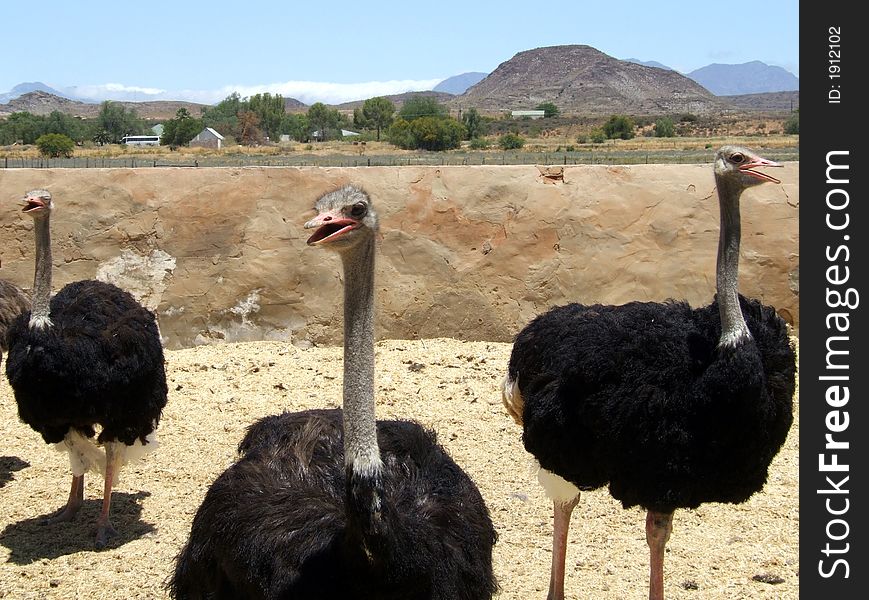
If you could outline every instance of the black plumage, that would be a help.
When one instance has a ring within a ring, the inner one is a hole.
[[[139,304],[131,294],[109,283],[87,280],[69,283],[51,298],[51,248],[49,219],[54,206],[50,192],[35,189],[25,196],[23,212],[33,217],[36,242],[36,266],[31,310],[21,314],[13,323],[8,332],[9,349],[5,369],[17,403],[19,417],[41,435],[45,442],[57,444],[69,453],[73,477],[67,504],[45,522],[52,523],[72,520],[83,503],[84,473],[89,469],[104,474],[104,493],[102,507],[97,523],[96,547],[101,549],[115,532],[109,517],[112,488],[123,465],[156,446],[155,431],[167,400],[163,347],[154,313]]]
[[[318,215],[305,226],[317,228],[307,244],[331,248],[341,255],[344,273],[344,350],[343,407],[339,410],[312,410],[267,417],[253,424],[239,446],[241,457],[213,482],[194,518],[189,539],[177,558],[175,572],[168,584],[171,595],[179,600],[230,599],[485,600],[497,590],[492,564],[492,549],[497,537],[488,510],[476,485],[437,442],[433,432],[412,421],[375,421],[374,395],[374,265],[377,216],[366,193],[350,185],[324,195],[316,204]]]
[[[50,314],[53,326],[40,329],[30,327],[30,312],[22,313],[9,330],[10,349],[7,358],[6,375],[14,391],[20,419],[40,433],[46,443],[60,443],[72,427],[88,437],[94,437],[99,426],[98,444],[116,440],[130,446],[136,442],[147,443],[147,436],[154,431],[167,400],[163,350],[153,314],[138,303],[131,294],[109,283],[91,280],[69,283],[50,300]]]
[[[0,278],[0,361],[2,361],[2,354],[8,349],[7,332],[15,318],[23,312],[30,310],[30,298],[23,290],[11,282]]]
[[[495,535],[482,498],[473,482],[437,443],[434,433],[410,421],[377,421],[377,435],[384,466],[380,482],[381,511],[371,533],[363,530],[369,514],[365,505],[356,507],[357,518],[348,515],[354,495],[347,488],[348,475],[344,465],[342,413],[341,409],[307,411],[268,417],[252,425],[239,447],[243,457],[214,481],[194,519],[190,540],[178,560],[172,584],[172,597],[196,599],[204,598],[383,599],[474,599],[491,597],[495,589],[490,553]],[[371,485],[363,477],[356,485]]]
[[[791,425],[796,366],[787,326],[773,308],[738,294],[738,260],[740,240],[739,198],[746,187],[776,179],[753,168],[779,166],[742,147],[726,146],[717,151],[714,169],[721,213],[716,292],[712,304],[693,310],[686,302],[633,302],[618,306],[570,304],[552,309],[534,319],[515,337],[503,393],[505,408],[523,428],[523,444],[540,465],[539,478],[554,503],[555,525],[549,600],[562,600],[567,531],[570,517],[582,491],[609,485],[609,492],[626,507],[641,506],[647,510],[646,532],[650,553],[649,599],[663,599],[663,551],[672,529],[672,514],[678,508],[695,508],[704,502],[741,503],[763,488],[771,461],[783,445]]]
[[[695,508],[705,502],[742,503],[766,483],[769,463],[783,444],[792,422],[795,365],[786,325],[772,308],[740,296],[740,304],[755,343],[731,347],[717,347],[721,331],[717,302],[696,310],[682,302],[659,303],[636,302],[615,306],[569,304],[536,317],[516,338],[509,366],[510,379],[518,380],[525,403],[523,442],[542,467],[587,490],[609,484],[609,492],[626,508],[637,506],[668,514],[677,508]]]

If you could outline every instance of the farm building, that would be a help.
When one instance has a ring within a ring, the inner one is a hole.
[[[533,119],[539,119],[545,116],[545,110],[514,110],[510,113],[512,118],[523,118],[527,117]]]
[[[210,127],[207,127],[194,137],[189,144],[192,147],[204,147],[221,149],[224,138],[219,132]]]

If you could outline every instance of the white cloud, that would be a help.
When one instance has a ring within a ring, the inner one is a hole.
[[[428,80],[406,80],[376,81],[357,83],[339,83],[304,81],[291,81],[273,84],[228,86],[211,90],[168,90],[126,85],[114,83],[70,87],[63,91],[75,96],[97,100],[131,101],[174,100],[181,100],[206,104],[215,104],[236,91],[242,98],[261,93],[279,94],[286,98],[294,98],[308,105],[318,102],[329,104],[338,104],[351,101],[362,100],[377,96],[396,94],[412,91],[429,91],[443,79],[430,79]]]

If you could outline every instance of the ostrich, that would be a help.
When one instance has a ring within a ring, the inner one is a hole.
[[[11,324],[18,315],[26,311],[30,311],[30,298],[23,290],[11,282],[0,278],[0,359],[2,359],[2,353],[8,350],[7,337],[7,331]]]
[[[374,264],[378,218],[367,193],[352,185],[326,193],[315,203],[318,215],[304,225],[316,229],[306,243],[338,252],[344,271],[344,349],[343,410],[309,410],[266,417],[252,424],[238,447],[241,457],[215,480],[195,515],[189,540],[178,556],[174,575],[167,584],[172,597],[182,599],[340,599],[489,599],[497,589],[492,566],[492,549],[497,538],[488,510],[475,484],[437,442],[433,431],[407,420],[375,421],[374,388]]]
[[[25,195],[22,211],[33,218],[36,244],[35,275],[31,310],[20,315],[10,328],[6,373],[15,396],[21,420],[40,433],[44,440],[68,452],[73,476],[67,504],[43,522],[48,524],[72,520],[83,503],[85,472],[90,469],[104,473],[104,493],[101,511],[96,524],[96,549],[102,549],[116,532],[109,518],[111,491],[123,466],[156,446],[155,430],[167,399],[163,351],[154,314],[143,307],[128,293],[111,284],[92,280],[77,281],[66,285],[51,299],[51,277],[50,216],[54,206],[50,193],[45,190],[33,190]],[[100,452],[97,444],[102,445],[105,455]]]
[[[571,304],[554,308],[531,321],[515,338],[503,391],[504,407],[523,428],[523,444],[539,464],[538,479],[555,506],[549,600],[562,600],[566,546],[570,516],[583,491],[609,484],[609,492],[627,508],[639,505],[647,510],[646,537],[650,552],[649,599],[663,599],[663,560],[675,508],[696,508],[703,502],[742,503],[766,483],[769,464],[784,442],[792,421],[792,399],[795,389],[795,356],[784,321],[768,306],[739,295],[737,278],[740,235],[739,199],[745,187],[778,180],[753,168],[781,166],[743,148],[725,145],[715,155],[714,172],[719,199],[721,223],[717,263],[717,293],[711,305],[693,310],[685,302],[633,302],[618,306]]]

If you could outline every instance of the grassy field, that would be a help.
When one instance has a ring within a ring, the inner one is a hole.
[[[772,160],[799,161],[799,135],[766,135],[677,137],[669,138],[639,137],[629,140],[609,140],[600,144],[580,143],[566,131],[559,134],[551,133],[528,139],[521,150],[503,151],[494,145],[486,149],[470,149],[466,141],[460,149],[441,152],[432,152],[403,150],[385,142],[372,141],[361,143],[338,141],[314,143],[291,143],[250,147],[234,145],[217,150],[204,148],[132,147],[117,145],[75,148],[73,157],[68,159],[41,159],[36,146],[14,146],[0,147],[0,168],[87,167],[224,166],[354,166],[524,164],[576,164],[701,163],[710,161],[716,148],[727,143],[736,143],[760,150]]]

